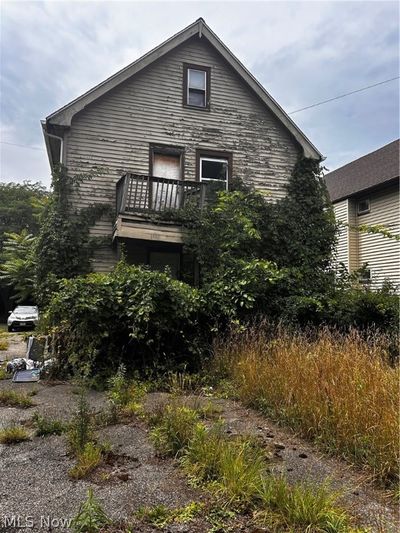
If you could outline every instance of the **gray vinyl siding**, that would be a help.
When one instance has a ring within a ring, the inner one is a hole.
[[[300,152],[300,147],[284,127],[210,45],[203,39],[194,37],[83,110],[74,117],[66,141],[66,164],[70,171],[88,171],[95,165],[108,169],[102,175],[82,184],[79,193],[74,198],[76,206],[81,207],[96,202],[105,202],[115,206],[115,183],[125,171],[149,174],[149,143],[155,143],[184,147],[184,179],[194,180],[196,175],[196,148],[230,152],[233,154],[233,176],[238,177],[264,191],[273,202],[285,195],[284,187]],[[182,106],[183,86],[183,66],[185,62],[211,67],[211,88],[210,111],[189,109]],[[104,254],[95,261],[95,270],[107,270],[115,261],[115,256]],[[94,233],[98,235],[111,235],[113,221],[105,219],[96,224]]]
[[[373,288],[379,288],[385,280],[389,280],[399,288],[400,284],[400,242],[394,239],[350,228],[358,228],[363,225],[371,226],[380,225],[385,227],[393,235],[400,235],[400,221],[399,217],[400,207],[398,186],[389,188],[363,196],[343,200],[334,204],[335,217],[350,227],[342,227],[339,233],[336,254],[336,262],[343,262],[351,273],[366,264],[371,271]],[[363,215],[357,215],[358,202],[369,198],[370,204],[370,212]]]
[[[399,286],[400,284],[400,242],[380,235],[361,232],[359,234],[359,266],[367,262],[372,274],[372,285],[379,288],[385,280],[389,280]],[[398,186],[389,190],[379,192],[359,198],[359,200],[369,199],[370,203],[370,212],[363,215],[358,215],[358,225],[383,225],[394,235],[400,235],[399,209],[400,207]]]

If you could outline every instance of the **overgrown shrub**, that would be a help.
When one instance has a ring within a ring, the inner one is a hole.
[[[200,296],[198,290],[171,278],[163,273],[150,271],[143,268],[120,263],[111,274],[95,274],[62,281],[60,291],[54,295],[47,312],[47,325],[55,333],[55,344],[65,366],[89,375],[94,367],[97,372],[106,368],[111,373],[123,362],[129,370],[133,367],[140,368],[166,364],[175,366],[184,361],[196,362],[199,358],[201,349],[197,316],[200,304]]]

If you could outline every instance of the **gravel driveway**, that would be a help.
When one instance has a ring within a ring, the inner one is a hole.
[[[108,467],[107,479],[94,478],[76,481],[69,479],[68,472],[74,462],[67,454],[65,436],[34,437],[29,441],[10,446],[0,445],[0,532],[67,531],[61,521],[74,517],[90,486],[109,516],[114,520],[129,519],[139,507],[164,504],[170,507],[181,507],[192,501],[205,501],[205,494],[190,487],[173,461],[157,458],[148,438],[148,428],[138,419],[123,425],[108,426],[98,432],[100,442],[110,442],[114,456]],[[203,398],[195,401],[211,401],[225,421],[227,434],[253,434],[258,436],[271,454],[271,471],[284,474],[291,482],[323,483],[328,477],[333,488],[343,492],[342,503],[358,518],[359,524],[371,527],[371,532],[397,532],[399,524],[397,511],[383,491],[368,482],[362,472],[340,460],[324,456],[317,448],[250,409],[230,400]],[[36,405],[27,409],[0,407],[0,426],[15,422],[28,425],[35,411],[47,416],[66,420],[70,418],[76,403],[76,388],[70,383],[45,384],[41,382],[33,384],[16,384],[7,379],[0,382],[0,388],[28,392],[35,391],[33,398]],[[169,527],[167,531],[207,532],[208,525],[199,519],[189,524]],[[87,397],[93,410],[99,411],[105,406],[105,395],[91,390]],[[23,355],[22,338],[12,334],[13,341],[7,356]],[[161,393],[147,394],[146,405],[148,409],[167,399],[168,395]],[[10,525],[11,518],[20,519],[19,527]],[[33,521],[33,527],[27,527],[27,519]],[[253,531],[245,527],[240,531]],[[142,527],[136,531],[144,533]],[[191,402],[193,397],[185,400]]]

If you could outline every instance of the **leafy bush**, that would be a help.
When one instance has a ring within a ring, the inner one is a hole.
[[[89,374],[94,366],[97,373],[106,367],[110,373],[123,363],[129,368],[140,368],[166,364],[175,365],[188,360],[194,364],[200,355],[199,332],[197,325],[197,315],[200,304],[200,296],[197,290],[181,282],[173,280],[163,273],[150,271],[143,268],[120,263],[111,274],[95,274],[62,281],[60,291],[53,296],[47,314],[47,325],[54,328],[55,342],[61,355],[64,366]]]

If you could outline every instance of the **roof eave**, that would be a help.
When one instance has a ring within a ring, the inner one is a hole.
[[[395,184],[399,180],[400,176],[394,176],[384,181],[379,183],[356,191],[350,194],[345,195],[331,200],[332,204],[362,195],[374,192],[388,187]]]

